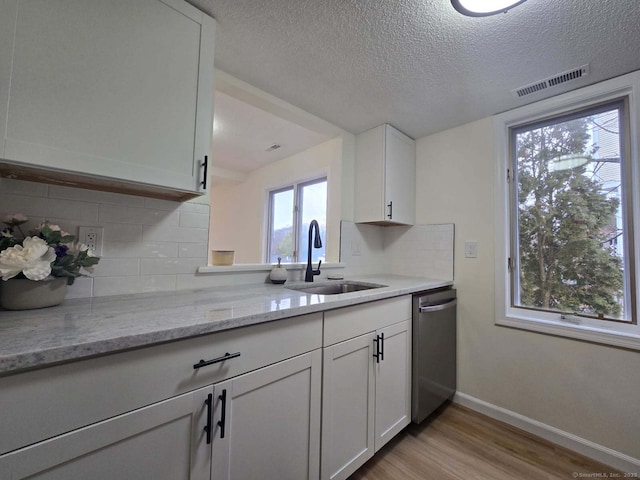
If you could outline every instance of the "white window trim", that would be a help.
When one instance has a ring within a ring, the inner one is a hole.
[[[495,299],[496,325],[504,326],[640,350],[640,323],[635,325],[592,319],[570,317],[568,322],[561,321],[556,314],[510,307],[510,280],[507,265],[510,249],[510,237],[509,190],[506,171],[510,166],[509,137],[510,127],[562,114],[569,110],[584,108],[594,104],[613,100],[625,96],[629,97],[629,118],[631,167],[634,189],[632,193],[635,263],[636,276],[640,271],[640,158],[639,154],[640,88],[640,71],[622,76],[515,109],[495,116],[493,120],[494,131],[495,165]],[[640,282],[636,281],[635,295],[640,305]],[[573,321],[581,322],[574,325]]]

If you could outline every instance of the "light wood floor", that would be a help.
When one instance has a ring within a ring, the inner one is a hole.
[[[456,404],[447,404],[420,425],[412,424],[384,447],[367,463],[351,476],[349,480],[450,480],[454,479],[503,480],[572,479],[578,477],[580,473],[622,473],[523,431]]]

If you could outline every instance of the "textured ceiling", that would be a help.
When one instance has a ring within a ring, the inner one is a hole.
[[[391,123],[413,139],[640,68],[640,0],[530,0],[505,14],[479,18],[464,17],[455,11],[447,0],[188,0],[217,19],[216,67],[246,82],[353,133],[358,133],[382,123]],[[510,93],[512,89],[588,63],[591,74],[575,82],[518,100]]]

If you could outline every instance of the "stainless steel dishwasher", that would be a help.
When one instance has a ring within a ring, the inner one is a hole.
[[[451,288],[442,290],[425,292],[413,296],[412,345],[412,421],[419,424],[439,406],[448,399],[452,397],[456,390],[456,290]]]

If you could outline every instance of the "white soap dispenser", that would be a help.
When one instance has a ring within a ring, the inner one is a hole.
[[[270,273],[270,279],[272,283],[277,284],[284,284],[288,278],[287,270],[281,266],[281,257],[278,257],[278,262],[277,266],[272,269]]]

